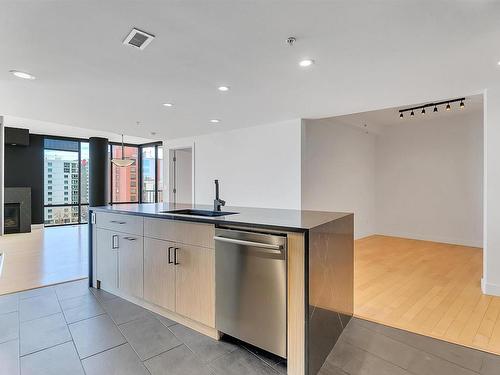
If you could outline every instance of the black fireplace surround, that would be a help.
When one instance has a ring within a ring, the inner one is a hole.
[[[17,188],[5,188],[4,197],[4,233],[8,234],[11,233],[25,233],[31,231],[31,188],[27,187],[21,187]]]
[[[6,203],[4,206],[4,234],[15,233],[20,233],[20,203]]]

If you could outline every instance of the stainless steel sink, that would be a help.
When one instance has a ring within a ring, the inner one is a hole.
[[[216,217],[228,215],[237,214],[236,212],[232,212],[214,211],[207,210],[187,209],[182,209],[178,210],[166,211],[161,211],[161,213],[173,214],[184,215],[197,216],[212,217]]]

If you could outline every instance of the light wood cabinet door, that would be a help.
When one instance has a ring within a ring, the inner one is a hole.
[[[189,318],[202,323],[210,327],[215,327],[215,300],[214,249],[185,245],[177,244],[176,256],[177,264],[175,265],[176,275],[176,312]]]
[[[144,299],[149,302],[174,312],[175,310],[175,281],[176,273],[173,261],[175,243],[156,239],[144,238]]]
[[[118,236],[113,232],[108,230],[97,228],[95,231],[96,238],[95,245],[95,251],[94,256],[96,256],[96,278],[100,283],[100,287],[106,290],[111,290],[116,289],[118,285],[118,248],[117,250]]]
[[[142,298],[143,296],[143,237],[130,234],[119,234],[118,265],[118,285],[120,290],[127,295]]]

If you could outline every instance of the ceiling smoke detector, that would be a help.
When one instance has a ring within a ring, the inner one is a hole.
[[[140,30],[136,28],[133,28],[123,42],[123,44],[132,46],[141,50],[145,49],[145,48],[155,37],[155,36],[146,32]]]

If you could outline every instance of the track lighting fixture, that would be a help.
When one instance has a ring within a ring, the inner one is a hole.
[[[451,103],[459,102],[459,108],[462,109],[465,107],[465,103],[466,98],[462,97],[464,98],[460,98],[449,100],[439,102],[435,102],[409,108],[399,110],[400,115],[399,116],[400,118],[404,118],[404,112],[410,112],[410,117],[415,117],[415,110],[420,110],[422,115],[426,115],[426,108],[433,108],[433,112],[436,113],[438,112],[438,106],[445,105],[446,112],[451,110]]]

